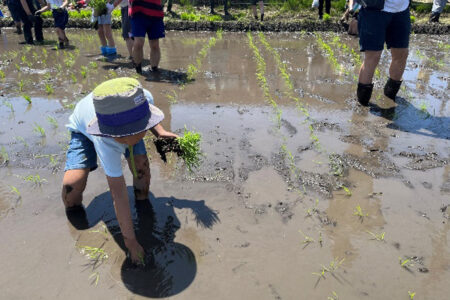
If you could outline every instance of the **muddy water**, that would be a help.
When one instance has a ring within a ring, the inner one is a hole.
[[[162,43],[161,73],[146,72],[139,80],[153,93],[156,103],[166,114],[164,126],[179,133],[186,127],[202,133],[203,164],[194,174],[187,173],[182,163],[173,155],[165,165],[159,158],[150,139],[147,143],[152,162],[151,206],[134,204],[131,187],[129,191],[137,235],[148,253],[146,267],[137,270],[128,264],[102,170],[91,173],[84,197],[86,216],[71,223],[67,220],[60,199],[60,185],[68,136],[64,126],[74,104],[104,79],[119,76],[134,76],[123,41],[116,35],[120,56],[112,61],[103,61],[99,55],[97,39],[93,31],[68,30],[73,47],[64,51],[54,49],[52,42],[36,47],[17,46],[19,39],[10,31],[4,29],[0,49],[1,71],[6,75],[1,81],[0,137],[2,164],[0,171],[0,288],[4,299],[44,298],[91,299],[169,298],[178,299],[316,299],[336,298],[343,299],[409,299],[408,291],[416,293],[416,299],[446,299],[450,291],[449,209],[450,202],[449,37],[413,36],[403,88],[395,104],[381,94],[387,76],[390,56],[385,53],[375,79],[375,89],[370,108],[362,108],[355,104],[355,78],[358,68],[357,40],[343,35],[319,35],[333,52],[326,54],[314,34],[265,34],[264,38],[279,57],[254,33],[253,41],[266,67],[259,70],[247,34],[227,33],[201,56],[200,51],[215,34],[168,32]],[[186,82],[186,72],[190,63],[200,66],[193,82]],[[89,260],[87,246],[101,249],[106,255]],[[264,77],[268,93],[264,93],[256,72]],[[292,88],[288,85],[281,69],[288,75]],[[282,114],[278,120],[273,102]],[[55,39],[48,30],[45,37]],[[24,96],[31,97],[29,105]]]

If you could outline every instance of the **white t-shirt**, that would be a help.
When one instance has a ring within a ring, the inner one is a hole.
[[[64,1],[62,0],[46,0],[48,4],[50,4],[51,9],[56,9],[61,7]]]
[[[72,114],[69,118],[69,123],[65,126],[71,131],[78,132],[86,136],[89,140],[93,142],[98,157],[106,175],[110,177],[119,177],[123,175],[121,162],[122,156],[128,147],[127,145],[116,142],[113,138],[96,136],[91,135],[86,132],[89,123],[96,117],[92,92],[78,102]],[[144,89],[144,93],[149,103],[153,104],[153,98],[151,94],[148,90]]]
[[[122,2],[120,4],[121,8],[129,6],[128,5],[128,0],[122,0]]]
[[[409,5],[409,0],[385,0],[385,3],[383,11],[391,13],[394,13],[401,12],[407,9]]]

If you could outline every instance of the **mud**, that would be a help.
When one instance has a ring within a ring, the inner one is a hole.
[[[390,55],[383,53],[370,107],[360,107],[354,98],[358,68],[358,40],[341,33],[264,33],[264,38],[279,56],[280,65],[257,33],[252,33],[254,43],[265,63],[264,78],[266,93],[261,87],[261,75],[246,33],[224,32],[222,38],[211,32],[169,32],[161,42],[162,57],[159,74],[148,70],[148,48],[145,54],[144,75],[137,78],[152,92],[156,104],[165,114],[163,127],[179,134],[185,128],[202,133],[202,164],[192,173],[187,171],[175,145],[158,142],[150,133],[144,141],[151,161],[151,181],[149,202],[135,202],[131,174],[123,161],[132,216],[138,238],[146,251],[145,267],[137,268],[131,265],[122,239],[102,168],[90,173],[83,199],[84,211],[67,217],[60,198],[67,146],[70,136],[64,128],[76,102],[106,78],[135,75],[119,32],[114,31],[119,57],[107,60],[100,57],[96,32],[80,29],[67,29],[73,48],[55,51],[55,32],[45,30],[46,43],[40,47],[18,46],[22,38],[3,28],[0,55],[0,288],[4,299],[144,299],[149,298],[196,299],[333,299],[335,293],[341,299],[408,299],[408,291],[415,292],[417,299],[444,299],[449,295],[450,257],[448,242],[450,231],[450,152],[449,55],[447,35],[411,35],[410,54],[401,90],[395,102],[383,97],[382,90],[388,74]],[[214,26],[233,26],[227,30],[271,29],[275,31],[293,25],[320,29],[301,21],[297,23],[262,24],[252,23],[197,24],[184,22],[177,24],[191,30],[212,30]],[[211,37],[219,38],[203,58],[193,81],[187,82],[188,64],[196,64],[200,51]],[[318,36],[331,47],[332,53],[325,53],[319,45]],[[88,258],[89,249],[98,249],[94,257]],[[289,75],[292,89],[280,69]]]
[[[304,31],[311,32],[322,31],[347,32],[347,27],[341,24],[332,22],[324,22],[308,20],[292,20],[272,21],[256,22],[252,20],[238,21],[211,22],[207,21],[199,21],[165,20],[165,26],[166,30],[188,31],[216,31],[220,29],[226,31],[234,32],[251,31],[276,32],[293,32]],[[412,24],[412,32],[419,34],[432,34],[437,35],[450,33],[450,25],[444,24],[432,24],[427,23],[423,24]],[[67,26],[69,28],[78,28],[89,29],[93,26],[90,19],[69,19]],[[0,27],[12,27],[14,24],[10,18],[0,19]],[[43,25],[46,29],[54,27],[54,22],[52,18],[44,19]],[[121,24],[119,19],[112,19],[112,29],[121,29]]]

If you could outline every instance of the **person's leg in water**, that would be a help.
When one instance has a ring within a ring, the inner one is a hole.
[[[429,20],[429,22],[439,22],[439,18],[447,3],[447,0],[434,0],[433,3],[431,14]]]
[[[105,35],[104,29],[104,25],[102,24],[98,24],[98,28],[97,32],[100,40],[101,46],[100,48],[101,50],[102,55],[107,55],[107,41]]]
[[[230,14],[228,10],[228,1],[232,1],[230,0],[224,0],[224,14],[225,16],[229,16]]]
[[[329,16],[331,9],[331,0],[325,0],[325,11]]]
[[[108,55],[113,55],[117,54],[115,43],[112,32],[111,24],[104,24],[103,27],[103,29],[105,37],[106,38],[108,43],[107,52]]]
[[[143,53],[143,49],[145,42],[145,37],[134,37],[133,50],[133,56],[132,54],[134,64],[135,64],[136,71],[138,74],[142,74],[142,67]]]
[[[372,79],[376,68],[379,62],[382,53],[382,49],[381,51],[365,51],[364,60],[363,64],[361,66],[359,73],[359,78],[357,90],[357,94],[358,100],[362,105],[367,106],[369,102],[372,93],[373,87]]]
[[[134,42],[132,38],[130,37],[129,37],[125,39],[126,44],[129,55],[129,59],[132,59],[133,53],[133,46]]]
[[[256,20],[258,20],[257,11],[256,4],[256,0],[252,0],[252,3],[251,3],[253,15]]]
[[[215,14],[214,8],[215,6],[215,0],[210,0],[210,14]]]
[[[261,21],[265,20],[264,19],[264,3],[263,1],[259,1],[259,4],[261,16]]]
[[[130,59],[132,58],[132,54],[133,40],[131,37],[131,26],[130,19],[128,15],[128,6],[121,8],[121,12],[122,30],[122,36],[126,43],[127,48],[129,56],[129,60]]]
[[[323,18],[323,4],[324,0],[319,0],[319,4],[318,9],[319,19],[322,20]]]
[[[149,189],[151,176],[148,157],[147,158],[147,154],[139,154],[134,156],[134,160],[136,169],[137,177],[133,177],[133,183],[135,198],[137,200],[148,200]],[[127,158],[128,165],[131,172],[133,173],[133,171],[130,158]]]
[[[159,39],[155,39],[153,40],[149,40],[150,52],[150,60],[151,70],[154,71],[158,71],[158,68],[161,56],[161,52],[159,44]]]

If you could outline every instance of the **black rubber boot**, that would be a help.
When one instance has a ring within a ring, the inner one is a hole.
[[[384,92],[385,96],[393,100],[395,100],[397,94],[400,88],[402,81],[397,81],[390,78],[389,78],[384,87]]]
[[[261,14],[261,21],[265,20],[264,19],[264,14]]]
[[[369,84],[366,84],[358,83],[357,92],[357,98],[359,103],[364,106],[368,106],[369,100],[370,100],[373,88],[373,83]]]
[[[136,73],[138,74],[142,74],[142,64],[135,64]]]
[[[429,22],[436,23],[440,22],[439,21],[440,13],[431,12],[433,13],[430,15]]]

